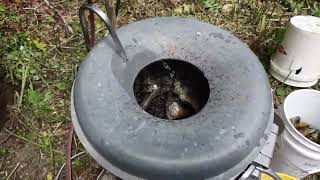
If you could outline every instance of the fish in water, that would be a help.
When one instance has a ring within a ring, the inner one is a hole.
[[[310,127],[310,125],[302,121],[300,116],[297,116],[290,119],[290,120],[296,129],[304,136],[310,140],[318,144],[320,144],[320,130]]]
[[[200,105],[198,100],[197,102],[197,97],[195,91],[195,90],[192,85],[187,86],[189,85],[187,84],[191,84],[191,83],[177,79],[174,84],[174,93],[178,95],[178,96],[181,101],[189,103],[195,111],[199,111],[200,109]]]
[[[177,96],[178,95],[171,93],[173,92],[169,92],[168,95],[166,103],[166,114],[167,118],[172,120],[181,119],[188,117],[195,113],[195,111],[191,104],[188,102],[184,101]]]

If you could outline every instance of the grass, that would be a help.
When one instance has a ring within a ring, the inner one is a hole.
[[[77,1],[52,1],[51,5],[69,25],[67,29],[60,17],[42,1],[31,2],[23,0],[19,3],[7,4],[0,4],[0,64],[6,71],[6,78],[13,84],[18,87],[15,97],[16,101],[11,114],[12,120],[7,125],[4,133],[11,136],[6,142],[0,145],[0,153],[9,159],[9,163],[0,167],[0,173],[8,175],[15,166],[16,161],[20,146],[30,145],[35,146],[35,156],[40,157],[40,161],[46,162],[44,168],[44,173],[38,175],[41,179],[54,177],[64,161],[64,150],[66,142],[66,135],[67,125],[70,120],[69,107],[71,86],[79,65],[85,56],[86,52],[77,14],[77,10],[82,3]],[[258,56],[264,66],[268,70],[270,57],[275,51],[278,44],[282,40],[286,23],[290,17],[299,14],[306,14],[320,16],[320,7],[319,2],[308,0],[299,1],[289,0],[273,1],[237,0],[224,1],[218,0],[124,0],[118,22],[120,26],[132,22],[149,17],[158,16],[182,16],[196,18],[216,25],[235,34],[238,38],[247,43]],[[74,177],[85,177],[85,179],[94,179],[101,169],[93,160],[86,156],[74,161],[74,168],[73,173]],[[296,89],[277,81],[270,77],[270,82],[274,90],[274,97],[276,106],[280,104],[289,93]],[[84,150],[79,141],[75,139],[73,155]],[[19,167],[13,176],[27,177],[23,168]],[[102,25],[98,22],[99,37],[103,36],[104,30]],[[83,163],[85,158],[94,165]],[[320,85],[316,84],[313,89],[320,89]],[[32,168],[39,167],[31,165]]]

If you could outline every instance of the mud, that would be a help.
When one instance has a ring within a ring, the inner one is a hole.
[[[14,102],[14,89],[12,85],[5,80],[5,74],[2,68],[0,66],[0,130],[4,127],[5,123],[9,120],[9,106],[13,104]]]

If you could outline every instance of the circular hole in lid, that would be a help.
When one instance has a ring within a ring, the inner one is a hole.
[[[176,120],[184,119],[192,116],[198,113],[204,107],[208,100],[210,92],[209,84],[207,79],[201,70],[194,65],[185,61],[174,59],[162,59],[146,66],[140,71],[135,79],[133,88],[135,97],[139,105],[148,113],[161,119]]]

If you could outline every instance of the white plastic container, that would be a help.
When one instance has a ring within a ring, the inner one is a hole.
[[[302,121],[308,123],[312,127],[320,128],[320,91],[313,90],[307,89],[298,90],[288,95],[283,104],[279,109],[279,113],[281,117],[284,124],[284,130],[277,140],[277,143],[274,154],[271,164],[271,168],[275,171],[285,173],[289,175],[294,176],[300,179],[310,174],[320,172],[320,145],[317,144],[311,141],[298,132],[289,120],[290,119],[297,116],[300,116]]]
[[[271,67],[270,71],[273,77],[284,83],[292,86],[303,87],[308,87],[312,86],[317,83],[320,76],[320,18],[312,16],[295,16],[290,19],[287,28],[283,42],[280,44],[276,54],[272,57],[271,62]]]

